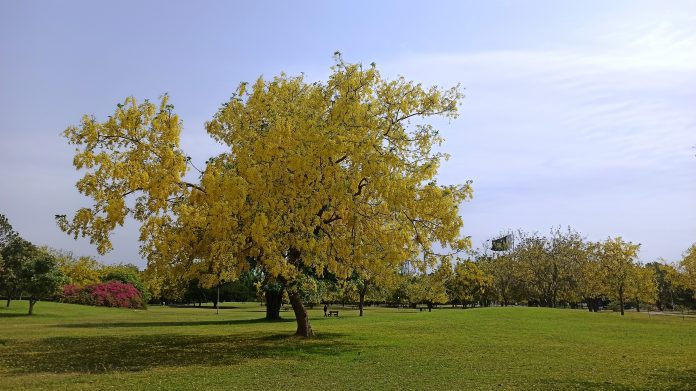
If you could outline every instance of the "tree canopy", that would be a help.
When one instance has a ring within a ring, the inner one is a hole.
[[[77,185],[79,191],[93,200],[92,206],[78,210],[72,219],[59,215],[59,226],[71,235],[89,237],[101,254],[111,249],[110,233],[129,216],[140,222],[142,249],[152,273],[194,276],[207,286],[234,279],[254,266],[285,283],[298,321],[298,335],[313,336],[298,290],[292,285],[308,272],[321,276],[326,272],[345,279],[356,271],[378,275],[392,272],[404,261],[433,266],[442,258],[437,249],[455,252],[469,247],[469,240],[460,237],[461,219],[458,206],[473,195],[470,184],[440,186],[435,177],[445,155],[436,150],[443,138],[426,120],[432,116],[457,117],[457,105],[462,96],[459,88],[426,87],[404,79],[384,80],[374,65],[346,64],[339,56],[327,82],[306,82],[303,76],[291,77],[283,74],[270,80],[258,79],[252,86],[242,83],[206,126],[209,135],[229,148],[225,153],[211,157],[195,181],[186,179],[190,160],[179,147],[181,123],[165,95],[159,105],[128,98],[104,123],[85,115],[80,125],[67,128],[64,134],[77,148],[73,165],[86,173]]]
[[[35,248],[30,253],[29,257],[25,262],[20,272],[21,290],[27,293],[29,302],[29,315],[33,315],[33,308],[37,301],[43,298],[53,296],[58,290],[67,280],[61,271],[54,256],[43,249]]]

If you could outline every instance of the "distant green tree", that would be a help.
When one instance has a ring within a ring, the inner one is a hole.
[[[10,265],[4,261],[3,254],[5,253],[4,249],[17,235],[8,220],[4,215],[0,214],[0,291],[7,296],[7,306],[10,306],[11,294],[9,292],[14,284],[14,271]]]
[[[4,215],[0,214],[0,249],[6,246],[10,241],[18,236],[18,235],[13,229],[8,219]]]
[[[223,283],[220,287],[220,297],[221,301],[232,301],[247,302],[256,300],[257,294],[256,284],[262,281],[263,277],[258,269],[253,269],[246,272],[242,273],[238,279],[233,281]]]
[[[431,311],[434,305],[446,303],[448,300],[446,288],[447,277],[451,274],[451,264],[446,263],[430,274],[424,273],[412,277],[411,282],[407,289],[409,299],[411,303],[422,303],[427,305],[429,311]]]
[[[21,290],[28,294],[29,306],[28,314],[32,316],[34,306],[38,300],[52,296],[57,293],[58,289],[67,282],[67,279],[61,271],[55,258],[47,252],[34,247],[23,264],[19,273]]]
[[[210,291],[210,289],[202,287],[198,279],[193,279],[189,281],[185,291],[182,298],[184,302],[189,303],[198,304],[199,308],[204,303],[212,299],[214,295]]]
[[[663,311],[667,309],[673,309],[675,301],[675,299],[680,291],[679,276],[678,270],[673,266],[669,264],[663,259],[658,259],[658,261],[652,262],[647,264],[646,267],[654,268],[655,278],[657,289],[656,305],[659,311]]]
[[[29,242],[16,235],[0,249],[0,256],[2,259],[1,267],[3,272],[0,275],[0,288],[5,296],[7,301],[8,308],[12,299],[18,297],[22,292],[22,271],[33,254],[37,249]]]
[[[200,306],[205,302],[212,302],[215,309],[218,305],[218,297],[220,302],[238,301],[242,302],[253,301],[257,299],[257,286],[262,284],[263,277],[258,270],[251,270],[242,273],[239,278],[233,281],[221,281],[219,285],[206,288],[202,282],[195,278],[187,282],[182,293],[181,297],[170,297],[165,299],[172,301],[182,301],[186,303],[194,303]],[[282,300],[282,294],[278,297]]]
[[[501,305],[506,306],[519,301],[523,299],[522,294],[524,290],[520,264],[517,260],[514,253],[510,252],[509,253],[501,254],[494,257],[483,254],[478,254],[476,258],[477,264],[487,275],[491,276],[492,280],[491,292],[493,295],[493,299],[497,300]]]

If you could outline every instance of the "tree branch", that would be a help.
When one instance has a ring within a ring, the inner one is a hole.
[[[360,181],[358,185],[358,190],[353,195],[353,196],[357,196],[361,195],[363,188],[368,185],[368,181],[366,177],[363,177]]]
[[[187,182],[183,181],[179,183],[182,186],[191,188],[196,189],[202,192],[202,193],[206,193],[206,191],[202,188],[200,186]]]

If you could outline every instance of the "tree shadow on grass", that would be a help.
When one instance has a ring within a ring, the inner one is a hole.
[[[549,384],[549,389],[558,388],[570,388],[575,389],[598,390],[628,391],[675,390],[694,390],[696,383],[696,370],[692,369],[681,370],[669,369],[665,369],[646,376],[641,385],[631,385],[618,383],[614,383],[607,381],[570,381],[561,383],[557,382]]]
[[[650,376],[649,377],[659,384],[665,384],[664,390],[694,390],[696,387],[696,369],[677,370],[671,369],[669,370],[665,370],[659,371],[655,374]]]
[[[341,355],[358,349],[357,345],[343,341],[343,334],[326,333],[308,341],[297,337],[284,335],[267,335],[259,337],[250,337],[246,335],[217,335],[213,336],[169,334],[126,336],[54,337],[41,340],[23,341],[9,341],[4,345],[0,345],[0,366],[14,373],[63,373],[67,372],[102,373],[117,371],[139,371],[160,367],[181,367],[191,365],[225,366],[238,364],[245,361],[266,358],[273,358],[280,361],[320,355],[327,356]]]
[[[0,318],[4,318],[23,317],[28,317],[31,316],[26,313],[0,313]]]
[[[214,310],[217,308],[213,305],[208,304],[199,306],[197,305],[175,304],[167,304],[166,306],[156,305],[154,306],[163,307],[178,308],[189,309]],[[220,310],[231,309],[237,309],[242,308],[238,306],[224,305],[220,305],[219,308]]]
[[[195,321],[145,322],[103,322],[81,323],[62,324],[56,325],[56,327],[67,328],[108,328],[153,327],[165,327],[188,326],[225,325],[256,324],[254,323],[273,323],[294,322],[296,321],[293,319],[268,320],[264,318],[260,319],[245,319],[241,320],[237,319],[231,320],[217,320]]]

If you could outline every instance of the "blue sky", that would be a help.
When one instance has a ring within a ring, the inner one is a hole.
[[[458,120],[438,123],[446,140],[442,148],[453,156],[441,169],[440,180],[446,184],[474,180],[475,199],[461,207],[465,235],[472,235],[475,246],[506,229],[548,232],[549,227],[570,225],[594,241],[617,235],[642,245],[641,260],[649,261],[662,257],[675,262],[696,237],[696,1],[588,1],[366,2],[191,2],[23,2],[0,0],[0,209],[26,239],[88,256],[97,254],[85,239],[76,241],[59,231],[52,218],[56,213],[70,213],[89,202],[73,188],[79,174],[72,168],[72,149],[58,134],[86,113],[105,118],[125,96],[155,99],[167,91],[184,123],[183,146],[199,165],[221,149],[206,136],[203,127],[239,82],[280,73],[305,73],[310,80],[326,79],[336,49],[350,62],[376,63],[385,76],[401,75],[428,84],[450,86],[460,82],[466,93]],[[137,226],[128,224],[114,235],[115,250],[100,259],[109,262],[131,262],[145,266],[138,253]]]

